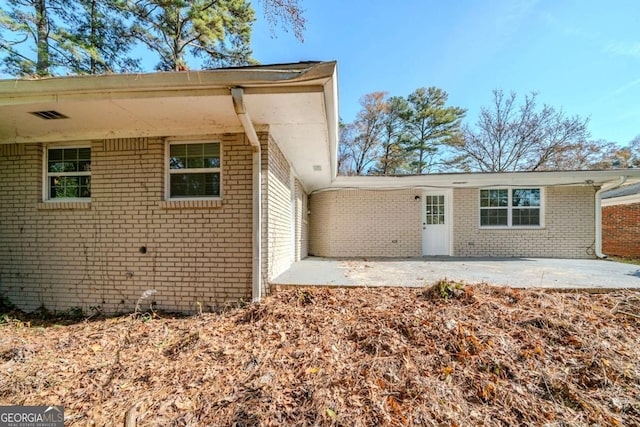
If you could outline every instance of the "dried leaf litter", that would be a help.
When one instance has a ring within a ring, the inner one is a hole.
[[[549,292],[541,290],[519,290],[485,285],[467,286],[444,281],[425,289],[387,288],[285,288],[262,302],[216,314],[204,314],[178,319],[165,314],[86,320],[74,324],[37,326],[6,317],[0,327],[0,404],[26,405],[59,404],[65,407],[66,426],[122,425],[126,417],[138,426],[341,426],[598,425],[605,426],[640,425],[640,308],[638,292],[617,292],[602,294]]]

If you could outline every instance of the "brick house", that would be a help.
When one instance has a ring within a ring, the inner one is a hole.
[[[629,258],[640,258],[640,183],[636,183],[608,191],[604,193],[602,202],[603,210],[602,215],[603,251],[608,254]]]
[[[331,183],[337,140],[337,87],[335,62],[247,67],[196,72],[90,76],[0,81],[0,219],[0,292],[25,311],[44,306],[54,311],[76,307],[108,313],[131,310],[145,290],[156,289],[153,299],[159,309],[193,312],[243,300],[256,300],[269,292],[269,279],[307,255],[307,194]]]
[[[600,207],[602,191],[620,184],[625,179],[640,180],[640,170],[612,170],[608,171],[582,171],[432,174],[421,176],[382,177],[378,176],[338,176],[328,188],[312,192],[309,203],[309,254],[317,256],[348,257],[363,256],[372,257],[383,256],[406,257],[428,256],[585,258],[602,257]]]
[[[243,300],[257,300],[270,292],[269,282],[307,255],[339,257],[348,256],[419,257],[423,255],[589,257],[599,254],[599,208],[601,187],[617,185],[623,177],[640,181],[640,171],[594,171],[487,174],[446,174],[408,177],[337,177],[338,96],[335,61],[244,67],[195,72],[112,75],[0,81],[0,279],[0,293],[25,311],[43,306],[56,311],[77,307],[109,313],[132,310],[144,291],[154,289],[153,301],[159,309],[193,312]]]

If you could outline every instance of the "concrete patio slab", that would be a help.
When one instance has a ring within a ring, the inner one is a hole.
[[[466,258],[432,257],[404,259],[337,259],[309,257],[292,265],[290,269],[270,282],[276,285],[362,286],[396,286],[421,287],[445,278],[470,284],[483,283],[523,288],[528,287],[562,289],[640,289],[640,266],[604,260],[517,258]]]

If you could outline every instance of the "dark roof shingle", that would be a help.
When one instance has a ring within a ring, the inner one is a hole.
[[[603,192],[602,197],[603,199],[607,199],[611,198],[628,196],[631,195],[640,194],[640,183],[635,183],[618,188]]]

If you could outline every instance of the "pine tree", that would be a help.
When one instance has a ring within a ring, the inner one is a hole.
[[[128,56],[134,41],[126,24],[128,13],[122,0],[9,0],[6,8],[0,11],[0,51],[3,55],[3,71],[16,76],[36,76],[41,77],[62,74],[96,74],[139,70],[139,61]]]
[[[45,76],[67,74],[95,74],[140,71],[140,60],[131,56],[134,46],[141,43],[158,57],[158,70],[185,70],[191,65],[213,67],[254,63],[250,46],[251,28],[256,16],[249,0],[7,0],[0,7],[0,70],[14,76]],[[261,0],[265,17],[272,27],[278,24],[293,30],[300,41],[306,22],[298,0]],[[195,59],[200,59],[200,63],[192,64]]]
[[[64,18],[65,14],[61,3],[57,0],[7,0],[5,8],[0,10],[0,28],[3,34],[0,40],[0,49],[4,54],[2,69],[12,75],[25,76],[47,76],[51,74],[51,68],[62,62],[60,52],[57,45],[59,34],[54,17],[57,13],[58,18]]]
[[[465,114],[466,110],[458,107],[446,107],[448,95],[445,91],[436,87],[423,88],[415,89],[415,91],[407,97],[410,107],[410,112],[406,119],[411,140],[406,144],[406,149],[414,155],[411,164],[413,174],[423,174],[432,171],[440,162],[439,155],[441,146],[448,144],[459,138],[461,121]]]
[[[250,47],[251,25],[255,19],[253,10],[250,4],[243,0],[220,0],[216,1],[204,0],[167,0],[133,1],[129,0],[128,5],[136,21],[135,34],[149,49],[157,54],[159,59],[156,69],[167,71],[179,71],[187,68],[187,54],[203,59],[205,66],[210,67],[225,65],[244,65],[250,63],[251,51]]]
[[[68,20],[69,29],[62,32],[65,42],[62,46],[68,54],[68,61],[67,66],[73,74],[100,74],[109,73],[132,72],[140,70],[140,60],[128,56],[135,42],[129,23],[131,14],[122,0],[77,0]]]
[[[385,103],[385,108],[383,114],[383,129],[381,133],[381,142],[380,155],[376,165],[372,172],[376,174],[385,175],[395,175],[403,173],[407,167],[407,152],[402,148],[408,137],[406,130],[407,126],[405,120],[409,114],[409,105],[404,97],[395,96],[387,99]]]

